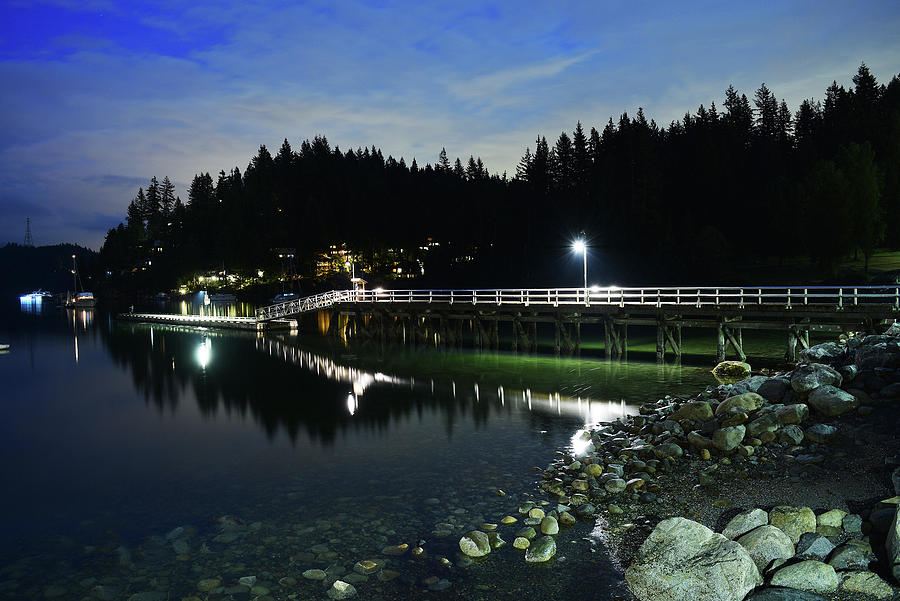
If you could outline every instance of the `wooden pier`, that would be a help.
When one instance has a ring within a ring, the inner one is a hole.
[[[555,354],[579,354],[582,344],[582,325],[602,326],[607,357],[618,359],[627,355],[629,326],[656,327],[656,359],[663,360],[667,354],[682,357],[682,328],[703,328],[716,332],[716,360],[723,360],[729,355],[744,360],[743,330],[771,330],[785,333],[787,359],[796,360],[798,348],[809,348],[809,332],[873,331],[876,325],[900,320],[900,286],[798,286],[741,288],[733,287],[599,288],[460,290],[340,290],[259,308],[256,318],[261,322],[316,311],[328,312],[328,334],[345,339],[395,341],[412,346],[461,346],[464,342],[481,349],[499,349],[502,327],[513,351],[533,351],[537,348],[538,326],[553,328]]]
[[[129,312],[117,314],[117,318],[121,320],[198,327],[234,329],[260,331],[282,329],[295,329],[299,326],[297,319],[284,318],[260,320],[256,317],[237,317],[167,314],[158,314]]]

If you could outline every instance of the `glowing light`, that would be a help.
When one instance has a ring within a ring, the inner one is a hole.
[[[573,244],[573,248],[574,252],[579,253],[584,253],[586,249],[586,245],[584,240],[578,239]]]
[[[211,340],[208,338],[204,338],[203,342],[198,347],[195,354],[197,361],[200,365],[204,370],[211,360]]]
[[[349,393],[347,399],[347,405],[348,411],[351,416],[354,415],[358,407],[358,403],[353,393]]]
[[[601,290],[601,287],[598,285],[592,285],[589,289],[593,292],[597,292]]]
[[[572,436],[571,443],[572,441],[573,456],[578,457],[584,456],[589,451],[592,446],[590,432],[586,430],[579,430]]]

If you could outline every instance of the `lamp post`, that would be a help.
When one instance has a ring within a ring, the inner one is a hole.
[[[577,239],[573,244],[573,251],[577,253],[581,253],[583,256],[584,284],[585,293],[587,293],[588,286],[587,283],[587,247],[585,241],[582,239]]]

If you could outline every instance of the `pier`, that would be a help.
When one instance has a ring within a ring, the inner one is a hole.
[[[571,355],[581,352],[583,326],[602,328],[607,358],[627,356],[629,326],[650,326],[657,329],[656,358],[662,361],[668,353],[678,359],[682,356],[682,328],[708,328],[716,338],[716,359],[720,361],[730,355],[741,360],[747,359],[743,347],[744,330],[771,330],[785,333],[785,359],[795,360],[799,349],[808,348],[810,332],[874,331],[875,326],[900,319],[900,286],[885,286],[854,286],[597,288],[430,290],[337,290],[260,308],[255,315],[259,323],[315,312],[327,313],[327,334],[347,340],[397,341],[413,347],[422,345],[455,347],[470,344],[479,349],[500,349],[501,331],[511,340],[511,350],[531,352],[537,348],[538,328],[552,328],[555,353]]]
[[[255,317],[234,317],[172,314],[159,314],[130,312],[118,314],[117,318],[122,320],[149,323],[159,323],[173,325],[261,331],[265,330],[288,329],[295,329],[299,326],[296,319],[283,318],[260,320]]]

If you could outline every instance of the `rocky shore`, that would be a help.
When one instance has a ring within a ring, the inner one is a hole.
[[[570,452],[562,453],[543,473],[541,487],[553,500],[579,516],[596,519],[605,531],[633,594],[642,601],[818,601],[825,599],[900,599],[900,525],[898,521],[900,483],[900,323],[895,323],[883,334],[844,338],[807,349],[792,372],[751,375],[747,364],[720,366],[744,372],[738,381],[711,388],[691,398],[665,398],[641,407],[640,414],[583,431]]]

